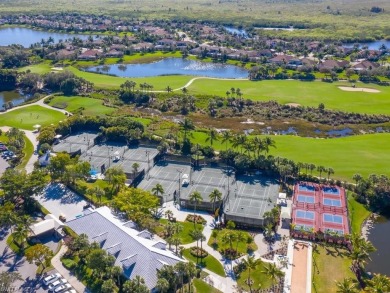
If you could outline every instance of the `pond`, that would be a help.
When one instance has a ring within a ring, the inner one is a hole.
[[[234,79],[241,78],[247,78],[248,74],[247,70],[237,66],[214,63],[208,63],[199,61],[176,58],[167,58],[154,63],[130,64],[125,65],[121,64],[109,65],[111,66],[104,65],[85,68],[86,71],[113,75],[123,77],[130,77],[134,78],[139,77],[146,77],[170,75],[189,75],[210,77],[219,78],[230,78]]]
[[[4,91],[0,92],[0,110],[4,109],[3,106],[5,104],[9,102],[12,102],[14,107],[15,106],[18,105],[22,103],[26,100],[26,97],[22,95],[17,91]]]
[[[369,230],[368,240],[370,240],[377,250],[371,254],[371,261],[366,264],[366,270],[373,273],[377,273],[384,274],[390,277],[390,264],[389,266],[390,258],[390,249],[389,251],[390,243],[390,237],[387,236],[390,235],[390,219],[383,217],[378,217],[375,221],[373,225]]]
[[[390,48],[390,40],[379,40],[377,41],[361,43],[347,43],[343,44],[343,46],[349,48],[353,48],[356,44],[359,45],[359,48],[366,47],[364,46],[368,47],[369,50],[379,50],[382,45],[384,45],[387,47],[385,48]]]
[[[62,33],[43,31],[26,28],[15,27],[1,28],[0,26],[0,46],[7,46],[13,44],[18,44],[24,47],[28,47],[33,44],[41,41],[42,39],[47,40],[51,37],[53,38],[55,43],[58,43],[59,40],[73,39],[75,36],[84,40],[90,36],[88,35],[83,35]]]

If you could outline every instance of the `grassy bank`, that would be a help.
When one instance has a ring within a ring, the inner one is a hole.
[[[207,269],[223,277],[225,277],[225,272],[222,265],[216,258],[209,254],[208,256],[202,259],[200,257],[198,260],[198,265],[199,265],[203,268]],[[196,257],[191,254],[189,249],[187,249],[183,251],[183,255],[186,259],[196,263],[197,260]]]
[[[370,216],[371,212],[362,204],[356,201],[353,196],[352,192],[348,191],[348,208],[349,216],[351,223],[351,228],[353,233],[357,233],[360,234],[361,230],[361,228],[365,220]]]

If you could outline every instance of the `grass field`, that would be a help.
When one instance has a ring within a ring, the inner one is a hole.
[[[205,268],[223,277],[225,277],[225,273],[224,269],[222,265],[216,258],[209,254],[208,256],[202,259],[198,258],[198,264],[203,268]],[[187,259],[195,263],[196,263],[196,257],[195,257],[190,253],[189,249],[185,249],[183,252],[183,256]]]
[[[104,115],[112,113],[116,109],[114,108],[107,107],[102,104],[103,100],[77,96],[73,96],[69,97],[65,96],[55,96],[48,105],[53,106],[59,106],[59,108],[67,110],[69,112],[73,113],[81,108],[85,108],[82,111],[83,115],[92,116]],[[61,106],[66,103],[68,107],[62,108]]]
[[[370,216],[371,212],[362,204],[356,201],[353,197],[352,192],[348,191],[348,210],[349,216],[351,223],[351,228],[353,233],[361,234],[361,228],[364,221]]]
[[[25,136],[24,135],[25,146],[23,150],[24,156],[19,166],[18,164],[18,169],[24,169],[32,155],[33,155],[34,149],[34,147],[31,141]]]
[[[199,279],[194,279],[193,282],[193,284],[196,290],[196,293],[222,293],[220,290],[216,289],[205,282],[203,280]]]
[[[327,139],[319,139],[294,136],[270,136],[276,142],[276,149],[272,148],[270,153],[275,156],[283,157],[294,160],[295,162],[312,163],[326,167],[331,167],[335,170],[335,174],[330,177],[351,180],[354,174],[359,173],[365,176],[372,174],[381,174],[390,175],[390,171],[387,164],[390,160],[390,153],[388,147],[390,143],[390,134],[371,134],[369,135],[359,135],[341,138]],[[201,132],[195,132],[191,139],[195,143],[206,145],[205,140],[208,134]],[[214,148],[218,150],[225,150],[225,145],[218,141],[213,144]],[[315,170],[312,175],[318,175]]]
[[[336,292],[336,281],[340,281],[346,278],[350,278],[354,279],[354,275],[349,268],[351,265],[351,261],[347,255],[347,251],[343,249],[329,246],[323,246],[317,245],[317,249],[313,249],[312,288],[312,293],[321,293]]]
[[[17,109],[13,111],[10,111],[0,115],[0,126],[8,126],[18,128],[20,129],[33,130],[33,126],[36,124],[43,126],[49,125],[53,123],[56,123],[66,117],[65,115],[57,111],[49,109],[36,105],[26,107]]]
[[[252,289],[266,289],[271,287],[272,286],[272,282],[270,278],[264,273],[262,272],[265,270],[265,266],[267,266],[267,263],[263,262],[261,262],[257,265],[256,269],[251,271],[251,278],[253,282]],[[249,274],[248,270],[246,270],[241,273],[237,279],[237,281],[238,285],[239,285],[246,290],[249,290],[249,286],[245,283],[248,278],[248,274]]]
[[[214,230],[217,231],[216,243],[214,246],[214,238],[212,237],[211,236],[207,244],[211,247],[219,251],[226,249],[230,247],[229,243],[223,241],[223,238],[224,234],[229,230],[224,229],[226,230]],[[233,249],[238,249],[236,250],[244,256],[247,252],[247,238],[250,237],[249,233],[245,231],[241,231],[243,234],[245,240],[240,242],[234,241],[232,244]],[[253,241],[252,245],[254,250],[257,250],[257,246]],[[234,230],[234,232],[238,232],[240,230]]]
[[[328,83],[317,81],[311,82],[307,82],[291,80],[274,80],[260,81],[238,80],[223,80],[197,79],[188,88],[190,94],[204,94],[226,96],[226,92],[232,88],[240,88],[244,98],[259,101],[275,100],[282,104],[291,103],[297,103],[306,106],[312,106],[317,107],[320,103],[324,103],[325,107],[331,109],[341,110],[349,112],[357,112],[371,114],[390,114],[390,87],[379,86],[372,84],[356,83],[357,87],[366,87],[380,90],[380,93],[352,92],[343,91],[338,88],[340,86],[351,86],[351,83],[343,82]]]
[[[186,222],[178,222],[183,228],[181,232],[176,235],[181,239],[181,244],[188,244],[194,242],[194,240],[191,236],[190,233],[195,229],[193,223],[185,221]],[[203,231],[204,226],[200,224],[196,224],[196,229],[200,231]],[[160,219],[159,222],[164,225],[168,224],[168,220],[166,219]]]

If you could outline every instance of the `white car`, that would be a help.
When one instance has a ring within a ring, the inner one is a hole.
[[[49,292],[54,292],[54,289],[63,284],[67,283],[67,280],[64,278],[60,279],[59,279],[54,282],[48,285],[50,286],[48,288]]]
[[[64,283],[66,284],[63,284],[59,286],[56,288],[55,288],[54,292],[57,293],[63,292],[63,291],[71,289],[73,287],[68,283]]]
[[[77,291],[73,289],[70,290],[63,293],[77,293]]]
[[[56,274],[52,274],[44,278],[43,281],[44,285],[46,285],[46,286],[53,282],[62,277],[59,273],[54,273]]]

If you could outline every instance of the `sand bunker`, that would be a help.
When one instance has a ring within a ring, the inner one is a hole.
[[[57,71],[61,71],[64,69],[61,67],[52,67],[51,70]]]
[[[380,91],[375,89],[365,88],[349,87],[339,86],[338,88],[344,91],[357,92],[362,92],[375,93],[379,93]]]
[[[301,105],[297,103],[288,103],[285,105],[292,107],[300,107]]]

